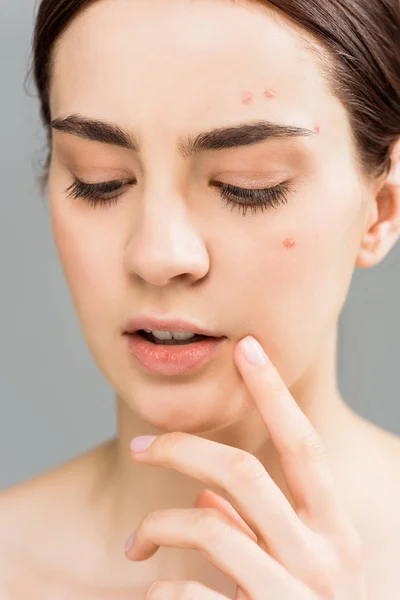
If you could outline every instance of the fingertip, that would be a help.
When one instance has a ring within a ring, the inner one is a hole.
[[[253,336],[249,335],[242,339],[240,343],[240,347],[241,351],[248,362],[249,363],[254,366],[265,366],[269,362],[266,354],[262,346]]]

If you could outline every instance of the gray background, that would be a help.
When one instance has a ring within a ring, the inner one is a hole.
[[[31,79],[24,85],[28,65],[35,4],[33,0],[0,0],[0,93],[1,122],[0,168],[1,188],[0,213],[0,279],[1,301],[0,374],[0,488],[6,488],[45,471],[77,455],[116,433],[116,420],[113,389],[97,369],[82,337],[55,249],[45,200],[41,198],[36,178],[43,155],[44,135],[40,126],[38,104]],[[366,418],[400,436],[399,378],[400,318],[400,243],[375,269],[356,269],[347,302],[341,318],[339,353],[339,385],[347,403]]]

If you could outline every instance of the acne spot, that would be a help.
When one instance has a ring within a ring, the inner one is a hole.
[[[283,246],[287,248],[292,248],[296,246],[296,242],[291,238],[286,238],[283,242]]]
[[[242,104],[248,104],[252,102],[253,98],[253,94],[250,92],[245,92],[242,97]]]
[[[314,130],[316,133],[320,133],[320,130],[321,128],[319,124],[315,124],[314,129]]]
[[[266,98],[270,98],[275,97],[275,93],[276,93],[274,89],[267,89],[264,91],[264,95]]]

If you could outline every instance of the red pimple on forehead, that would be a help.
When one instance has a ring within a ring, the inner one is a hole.
[[[267,98],[271,98],[275,96],[275,92],[276,93],[274,89],[266,89],[264,92],[264,96]]]
[[[242,97],[242,103],[245,104],[249,104],[253,99],[253,94],[250,92],[245,92]]]
[[[319,124],[315,124],[314,129],[315,132],[318,133],[319,133],[321,128]]]
[[[284,247],[288,248],[292,248],[296,246],[296,242],[291,238],[286,238],[283,242]]]

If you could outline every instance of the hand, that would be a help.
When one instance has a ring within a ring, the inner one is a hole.
[[[258,459],[248,452],[186,433],[173,432],[157,436],[147,450],[130,453],[134,460],[174,469],[225,491],[232,503],[211,491],[200,494],[193,509],[155,510],[144,518],[135,532],[133,544],[126,554],[129,560],[144,560],[150,558],[160,546],[198,549],[213,564],[237,584],[236,600],[366,600],[363,567],[363,554],[361,541],[342,504],[319,436],[288,390],[271,362],[255,365],[247,361],[242,340],[235,346],[234,359],[279,454],[284,476],[296,506],[295,510]],[[226,600],[225,596],[195,581],[156,580],[146,593],[146,600]]]

